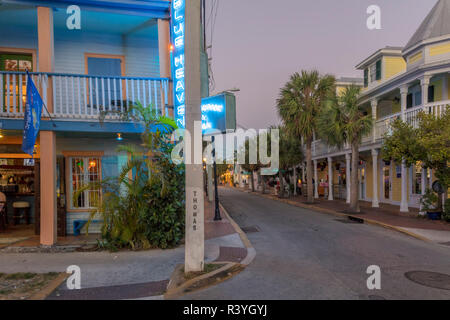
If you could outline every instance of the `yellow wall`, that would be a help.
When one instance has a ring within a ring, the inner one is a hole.
[[[423,55],[421,50],[420,52],[419,52],[408,58],[408,63],[411,64],[416,62],[422,59]]]
[[[405,60],[401,57],[384,57],[384,79],[388,79],[392,77],[405,70],[406,70],[406,64]]]
[[[442,79],[437,79],[439,80],[434,80],[430,82],[431,83],[429,84],[434,86],[434,100],[437,101],[442,101],[442,91],[443,83]]]
[[[443,54],[448,53],[450,53],[450,43],[447,43],[443,44],[430,47],[429,50],[430,56],[434,56]]]

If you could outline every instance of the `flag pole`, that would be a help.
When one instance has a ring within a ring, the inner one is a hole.
[[[56,125],[56,124],[52,118],[49,111],[48,110],[46,104],[42,99],[41,97],[42,103],[43,105],[48,115],[48,116],[51,121],[54,128],[58,127]],[[28,69],[26,69],[26,73],[28,77],[32,80],[32,78],[30,76]],[[28,79],[27,80],[28,82]]]

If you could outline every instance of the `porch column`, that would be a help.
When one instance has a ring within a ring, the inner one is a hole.
[[[171,78],[170,50],[170,24],[169,20],[159,19],[157,20],[158,31],[159,58],[160,72],[160,77],[167,78]],[[173,106],[173,98],[172,93],[173,87],[172,82],[169,82],[168,89],[168,101],[166,102],[169,106]],[[168,116],[173,117],[174,109],[169,109],[169,115],[165,115]]]
[[[400,87],[401,103],[401,117],[402,121],[405,121],[406,119],[407,98],[408,90],[408,86],[406,85],[404,85]]]
[[[422,106],[425,106],[428,102],[428,90],[431,76],[424,76],[424,77],[420,79],[421,86],[422,92]]]
[[[41,245],[50,246],[55,244],[57,240],[57,227],[56,170],[56,134],[52,131],[40,131],[40,174],[41,178],[40,187],[40,216],[40,241]],[[38,25],[38,44],[39,60],[38,67],[40,72],[54,72],[54,48],[53,25],[53,9],[46,7],[37,7]],[[53,111],[52,91],[51,80],[48,84],[47,101],[47,109],[51,114]]]
[[[318,189],[318,182],[317,165],[317,160],[313,160],[314,170],[314,198],[318,199],[319,198]]]
[[[305,165],[303,162],[302,167],[302,183],[306,183],[304,182],[305,180]]]
[[[403,160],[401,166],[401,200],[400,211],[403,212],[409,212],[408,207],[407,190],[407,170],[405,162],[405,160]]]
[[[374,100],[371,100],[371,107],[373,124],[372,133],[372,142],[375,143],[376,141],[376,127],[375,125],[377,117],[377,106],[378,102],[376,99],[372,99]]]
[[[378,150],[374,149],[372,149],[372,160],[373,176],[372,178],[373,182],[372,207],[379,207],[378,192],[378,175],[377,171],[378,167]]]
[[[421,195],[423,195],[425,194],[426,186],[427,175],[426,172],[427,169],[423,167],[422,166],[421,175]]]
[[[294,193],[293,193],[295,197],[297,194],[297,166],[294,166],[293,169],[294,186]]]
[[[346,199],[346,203],[350,203],[351,191],[351,180],[350,176],[351,164],[351,153],[347,153],[345,154],[346,164],[346,190],[347,194]]]
[[[38,72],[47,72],[51,73],[54,72],[54,38],[53,15],[53,9],[48,7],[37,7],[38,29]],[[53,83],[50,76],[47,82],[47,91],[46,95],[47,99],[46,105],[48,112],[53,113]],[[44,111],[43,114],[47,114]]]
[[[329,178],[328,185],[328,200],[333,200],[333,170],[332,165],[333,165],[331,157],[328,157],[328,174]]]
[[[48,131],[40,131],[40,174],[41,178],[40,185],[40,245],[51,246],[55,244],[57,240],[57,215],[56,182],[56,136],[54,132]]]
[[[429,171],[430,173],[430,177],[428,183],[429,181],[429,188],[432,189],[433,179],[433,171],[430,167]]]

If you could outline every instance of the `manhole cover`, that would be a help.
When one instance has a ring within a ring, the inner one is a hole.
[[[450,275],[435,272],[423,271],[411,271],[405,273],[405,277],[410,280],[416,283],[433,288],[443,289],[446,290],[450,290]]]
[[[244,231],[246,233],[252,233],[259,232],[259,229],[255,226],[250,226],[248,227],[242,227],[242,231]]]

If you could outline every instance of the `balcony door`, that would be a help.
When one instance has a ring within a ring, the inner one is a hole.
[[[87,74],[94,77],[89,80],[89,85],[92,86],[92,100],[89,104],[95,108],[98,108],[109,111],[111,106],[119,106],[122,104],[121,87],[120,79],[112,78],[110,77],[119,77],[124,76],[124,58],[121,56],[111,56],[92,54],[86,54],[86,60]]]

